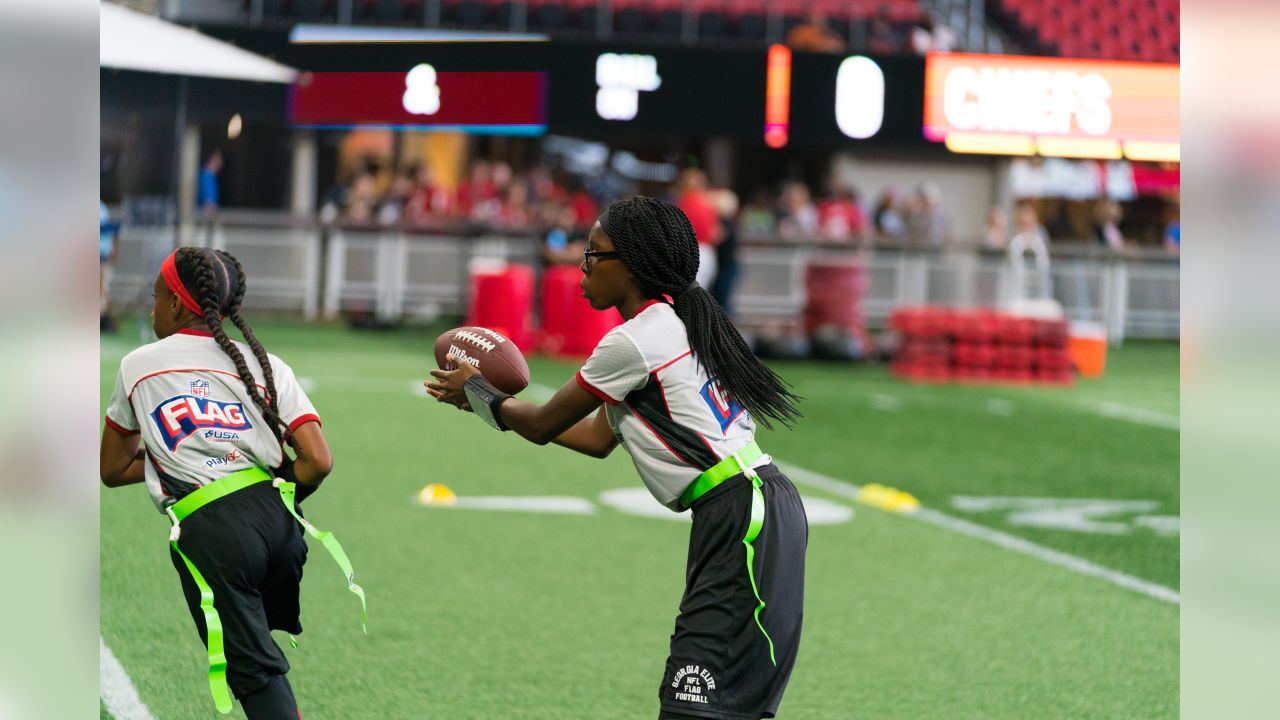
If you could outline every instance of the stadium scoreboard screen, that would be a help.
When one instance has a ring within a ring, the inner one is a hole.
[[[925,144],[920,120],[923,106],[923,59],[911,57],[878,57],[798,53],[793,56],[791,100],[791,136],[794,144],[839,146],[876,145],[908,146]]]
[[[298,127],[333,128],[372,126],[422,130],[455,130],[485,134],[540,135],[546,130],[546,72],[439,72],[432,64],[423,62],[404,72],[311,72],[303,74],[293,89],[290,112],[291,123]]]
[[[792,144],[925,143],[922,132],[923,62],[918,58],[880,58],[794,53],[780,45],[764,50],[718,50],[591,45],[558,49],[551,81],[551,132],[606,138],[724,137],[765,143],[777,149]]]
[[[488,134],[540,135],[546,133],[602,140],[641,141],[721,137],[773,147],[944,146],[952,152],[1177,161],[1179,154],[1178,65],[951,53],[924,58],[798,53],[778,44],[767,48],[723,49],[598,42],[476,42],[472,43],[352,43],[292,46],[285,59],[306,70],[291,93],[290,123],[298,127],[337,128],[372,126],[414,130],[446,129]]]
[[[551,130],[559,134],[606,138],[619,137],[654,138],[723,136],[743,139],[759,137],[762,131],[765,75],[764,54],[756,50],[728,50],[713,52],[696,49],[614,44],[562,45],[553,49],[551,95]]]
[[[608,140],[724,137],[747,142],[765,142],[766,123],[772,127],[770,146],[925,142],[921,133],[923,62],[918,58],[889,58],[793,53],[785,48],[717,49],[592,42],[479,42],[475,43],[348,43],[292,45],[282,59],[306,70],[290,93],[289,121],[292,126],[336,129],[374,126],[408,130],[455,130],[485,134],[558,134]]]

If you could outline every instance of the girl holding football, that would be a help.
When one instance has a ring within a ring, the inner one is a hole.
[[[643,482],[659,502],[675,512],[691,509],[693,518],[684,590],[659,693],[661,718],[729,718],[739,720],[774,717],[797,656],[802,621],[804,564],[808,530],[804,509],[794,486],[755,442],[756,425],[797,420],[796,396],[754,356],[714,298],[695,281],[699,263],[698,241],[687,217],[677,207],[658,199],[638,197],[613,203],[591,229],[581,268],[583,294],[597,311],[618,310],[626,321],[603,337],[579,372],[542,406],[503,394],[467,362],[455,370],[432,370],[434,380],[425,383],[432,397],[475,413],[499,431],[510,430],[537,444],[553,443],[602,459],[620,444],[628,451]]]

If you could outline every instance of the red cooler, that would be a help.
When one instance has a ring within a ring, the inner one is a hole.
[[[528,266],[511,264],[500,270],[473,271],[471,277],[471,292],[466,325],[485,327],[501,333],[509,338],[523,352],[529,352],[534,346],[531,317],[533,302],[533,269]]]
[[[602,311],[594,310],[583,296],[580,284],[583,275],[577,266],[557,266],[547,268],[544,274],[542,289],[542,308],[541,349],[549,354],[582,357],[589,355],[606,333],[614,327],[622,323],[621,315],[614,309]]]

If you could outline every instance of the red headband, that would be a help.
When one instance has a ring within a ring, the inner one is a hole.
[[[175,260],[176,250],[164,260],[161,269],[161,273],[166,285],[180,300],[183,306],[198,316],[204,317],[203,310],[186,288],[180,279]]]

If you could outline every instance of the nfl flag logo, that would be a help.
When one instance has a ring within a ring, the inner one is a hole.
[[[210,384],[208,380],[192,380],[190,383],[190,394],[195,397],[199,397],[208,398],[210,395]]]

